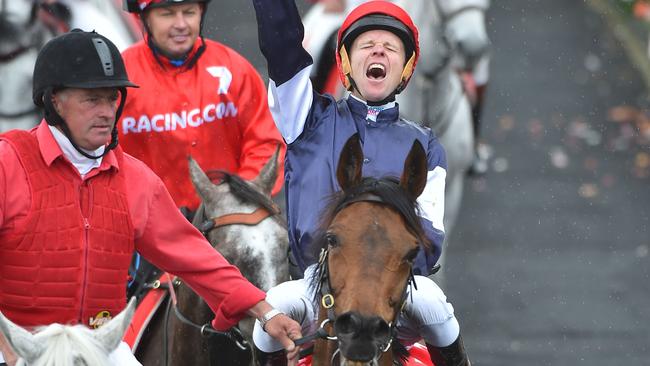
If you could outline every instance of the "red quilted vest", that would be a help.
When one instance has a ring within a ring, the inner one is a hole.
[[[22,326],[46,325],[54,322],[74,324],[81,323],[93,327],[99,326],[124,308],[127,272],[134,246],[134,232],[127,201],[124,174],[113,168],[84,181],[76,173],[71,165],[63,159],[56,159],[49,168],[42,158],[36,137],[25,131],[13,131],[0,136],[14,148],[26,173],[31,193],[31,206],[26,215],[10,219],[0,230],[0,309],[9,319]],[[122,162],[122,150],[118,147],[114,152],[120,166]]]

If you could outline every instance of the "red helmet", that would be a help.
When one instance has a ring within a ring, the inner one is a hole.
[[[178,4],[185,3],[191,3],[200,2],[207,3],[211,0],[125,0],[124,5],[126,11],[133,13],[140,13],[144,11],[149,8],[156,7],[161,7]]]
[[[348,50],[353,42],[361,33],[377,29],[390,31],[399,37],[403,42],[407,61],[402,72],[402,81],[394,94],[401,92],[407,84],[416,66],[419,55],[419,40],[417,28],[406,11],[391,2],[383,0],[374,0],[362,4],[354,9],[346,18],[338,33],[336,59],[340,77],[346,89],[350,90],[352,86],[349,75],[351,71]]]

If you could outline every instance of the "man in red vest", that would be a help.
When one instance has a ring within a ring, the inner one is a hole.
[[[82,324],[89,326],[98,313],[116,315],[126,305],[125,288],[128,266],[134,249],[163,270],[179,276],[204,298],[216,315],[211,325],[218,330],[229,329],[245,316],[253,316],[265,322],[265,329],[293,352],[297,352],[292,340],[300,336],[300,326],[265,302],[265,293],[251,285],[235,267],[229,264],[180,213],[161,180],[142,162],[123,152],[117,141],[116,125],[127,94],[126,87],[136,87],[128,78],[122,58],[110,40],[96,33],[75,30],[49,41],[40,52],[34,70],[33,101],[44,110],[44,120],[31,131],[14,130],[0,135],[0,282],[0,311],[16,324],[26,327],[55,323]],[[15,356],[5,338],[0,334],[0,363],[15,364]],[[128,348],[122,347],[115,352],[120,365],[139,365]]]
[[[118,127],[120,142],[125,151],[146,163],[162,179],[179,208],[195,211],[200,201],[189,178],[187,156],[191,155],[210,176],[211,171],[224,170],[247,179],[254,179],[279,145],[283,148],[280,160],[284,155],[284,143],[276,128],[268,108],[265,85],[251,64],[231,48],[202,36],[202,28],[209,0],[126,0],[127,11],[139,15],[145,32],[144,40],[125,50],[123,55],[130,78],[141,87],[129,94]],[[282,164],[273,192],[277,193],[283,185]]]

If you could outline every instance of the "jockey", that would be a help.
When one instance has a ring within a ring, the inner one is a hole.
[[[126,0],[126,10],[139,16],[145,32],[145,39],[124,51],[123,55],[130,78],[142,87],[129,94],[118,127],[119,138],[124,150],[146,163],[163,180],[177,206],[186,211],[196,211],[200,201],[190,180],[187,159],[190,155],[215,179],[211,171],[224,170],[247,179],[255,178],[280,144],[284,155],[284,144],[273,122],[268,108],[265,85],[251,64],[231,48],[202,36],[203,24],[209,0]],[[278,193],[283,184],[282,164],[273,192]]]
[[[77,29],[49,41],[39,53],[34,69],[33,102],[44,110],[44,119],[31,131],[15,130],[0,135],[0,279],[0,311],[17,325],[28,327],[57,323],[97,326],[124,308],[126,301],[124,286],[132,251],[137,250],[158,267],[180,277],[204,298],[216,315],[212,323],[215,329],[226,330],[247,315],[267,319],[278,312],[265,301],[265,294],[246,280],[234,266],[230,265],[180,213],[160,179],[146,165],[121,150],[114,130],[129,88],[137,87],[129,80],[119,51],[109,39],[95,32],[84,32]],[[274,316],[265,324],[290,351],[296,349],[288,335],[300,336],[300,326],[286,316]],[[118,365],[140,365],[124,342],[112,355]],[[0,364],[14,365],[16,355],[0,333]]]
[[[453,310],[441,289],[428,277],[439,257],[444,237],[443,221],[446,162],[444,150],[431,130],[399,117],[399,108],[394,97],[407,86],[419,56],[418,31],[406,12],[394,4],[384,1],[370,1],[359,6],[350,13],[339,30],[336,60],[342,82],[349,92],[347,97],[339,101],[328,95],[320,95],[314,91],[309,78],[313,61],[302,45],[304,29],[294,0],[253,0],[257,16],[260,47],[268,62],[269,74],[269,103],[274,119],[288,146],[285,162],[288,224],[291,247],[297,263],[309,278],[317,261],[316,253],[311,253],[311,246],[327,198],[340,189],[336,181],[337,158],[349,136],[359,134],[364,154],[363,176],[400,176],[408,150],[416,139],[427,149],[428,183],[418,201],[421,208],[420,216],[426,233],[434,248],[431,252],[420,251],[414,266],[416,289],[398,319],[398,337],[404,344],[412,344],[423,337],[437,365],[469,365]],[[313,299],[307,288],[309,280],[295,280],[277,286],[269,291],[267,300],[303,324],[303,333],[313,333],[317,316]],[[282,345],[272,340],[257,323],[253,337],[266,364],[283,364]]]

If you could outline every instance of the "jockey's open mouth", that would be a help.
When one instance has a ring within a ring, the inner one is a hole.
[[[371,64],[370,64],[366,72],[366,76],[371,79],[378,80],[384,79],[386,76],[386,70],[385,66],[379,63],[373,63]]]

